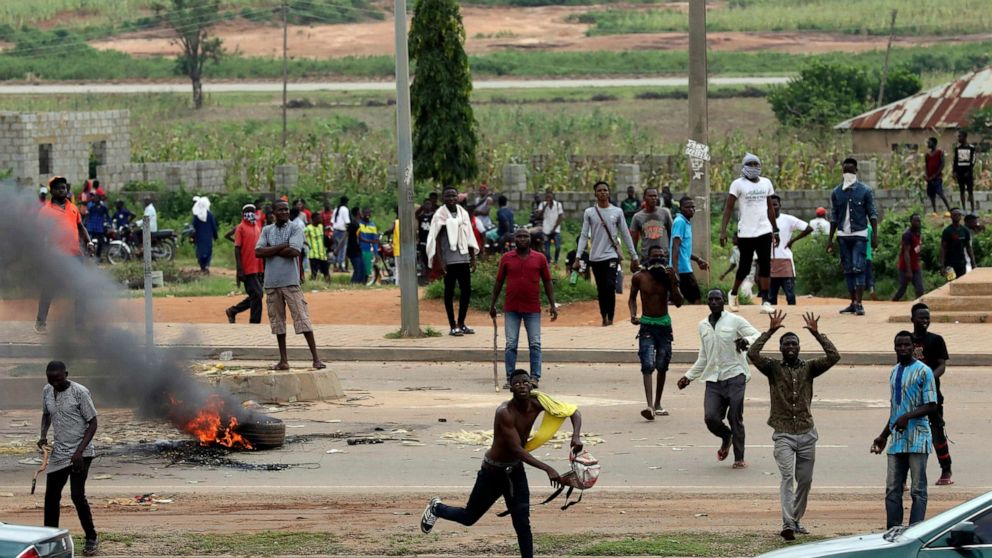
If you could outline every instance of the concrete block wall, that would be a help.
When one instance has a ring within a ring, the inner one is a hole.
[[[175,191],[181,188],[201,193],[217,193],[225,190],[226,179],[230,165],[227,161],[215,160],[211,161],[196,161],[161,163],[129,163],[114,165],[103,165],[98,167],[97,172],[102,184],[107,184],[109,191],[116,192],[130,182],[158,182],[164,184],[168,190]]]
[[[105,142],[103,164],[116,165],[127,163],[130,159],[129,110],[90,112],[16,113],[0,113],[0,167],[11,167],[18,185],[35,186],[46,183],[52,175],[63,175],[73,184],[79,186],[88,178],[90,157],[94,143]],[[39,149],[40,144],[52,144],[51,163],[51,173],[42,176],[40,172]]]

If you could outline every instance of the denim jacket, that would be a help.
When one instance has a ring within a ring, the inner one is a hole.
[[[840,185],[834,188],[831,195],[831,203],[832,207],[831,222],[835,224],[838,231],[842,230],[847,208],[850,206],[851,232],[859,232],[867,229],[869,219],[878,219],[873,193],[871,189],[859,181],[846,190]]]

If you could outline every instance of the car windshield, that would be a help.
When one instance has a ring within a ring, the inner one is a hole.
[[[950,527],[947,523],[962,513],[967,509],[978,509],[980,500],[987,502],[992,499],[992,491],[984,496],[965,502],[931,518],[910,527],[901,533],[901,536],[916,539],[923,539],[936,533],[933,532],[942,528]]]
[[[0,541],[0,556],[15,556],[29,546],[24,543],[16,543],[12,542]]]

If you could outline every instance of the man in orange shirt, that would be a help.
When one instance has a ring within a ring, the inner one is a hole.
[[[89,251],[91,251],[89,234],[83,225],[79,209],[68,200],[69,183],[64,177],[56,176],[48,182],[52,200],[41,207],[39,214],[40,223],[48,234],[47,240],[58,254],[82,260],[80,238],[84,241]],[[34,331],[42,334],[47,333],[47,318],[55,288],[43,283],[40,294],[38,312]],[[83,318],[82,305],[84,299],[80,296],[76,296],[76,319],[77,323]]]

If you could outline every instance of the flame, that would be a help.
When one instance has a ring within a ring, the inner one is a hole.
[[[230,448],[247,449],[254,449],[249,441],[235,431],[238,424],[237,419],[233,416],[229,416],[226,426],[222,417],[224,402],[217,394],[211,394],[203,406],[192,419],[185,422],[178,421],[181,429],[197,438],[202,446],[218,445]],[[175,406],[181,406],[183,403],[170,396],[171,403]]]

